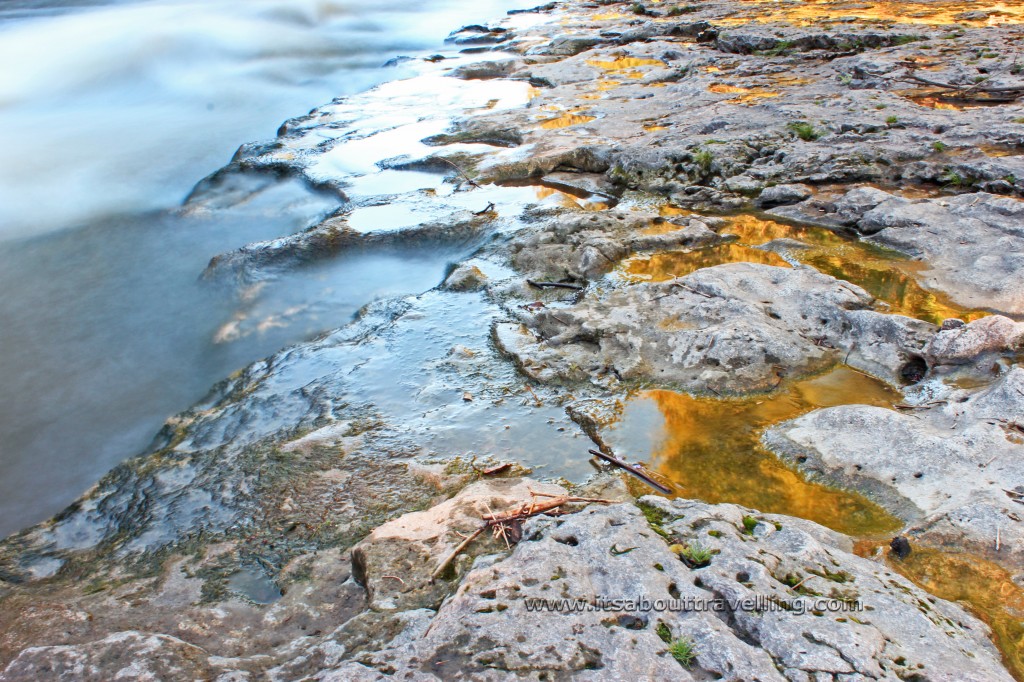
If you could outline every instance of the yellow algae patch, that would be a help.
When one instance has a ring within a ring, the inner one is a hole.
[[[655,125],[645,125],[644,130],[648,132],[655,132],[667,129],[666,126],[654,124]]]
[[[616,12],[611,13],[602,13],[596,14],[591,16],[591,19],[597,21],[602,21],[622,18],[626,15]]]
[[[736,503],[764,511],[801,517],[852,535],[875,535],[899,529],[902,523],[862,495],[810,482],[761,446],[759,437],[766,427],[817,408],[846,404],[865,404],[886,407],[900,401],[900,394],[878,380],[842,366],[820,376],[796,382],[774,395],[731,399],[703,398],[666,390],[645,391],[632,396],[624,405],[621,419],[605,433],[617,451],[629,459],[643,459],[675,485],[679,496],[700,499],[710,503]]]
[[[560,206],[567,208],[573,208],[596,211],[610,208],[606,202],[599,200],[590,200],[572,195],[568,193],[551,187],[543,186],[535,186],[536,194],[538,201],[543,201],[548,199],[552,199]]]
[[[1014,582],[1010,573],[999,565],[968,553],[946,552],[931,548],[914,545],[913,550],[906,559],[888,558],[886,564],[935,596],[949,601],[966,603],[974,613],[991,627],[997,644],[1004,655],[1004,661],[1018,680],[1024,678],[1024,590]]]
[[[863,242],[845,238],[827,229],[808,226],[796,226],[747,215],[734,218],[721,232],[738,235],[740,244],[752,246],[783,238],[795,239],[808,244],[810,248],[792,250],[792,256],[798,260],[836,278],[852,282],[863,288],[876,298],[889,304],[891,312],[905,315],[937,324],[950,317],[972,320],[988,315],[985,311],[967,309],[957,305],[941,294],[926,290],[920,286],[919,279],[928,266],[920,262],[910,260],[904,255]]]
[[[906,91],[898,93],[920,106],[934,109],[956,111],[980,108],[984,104],[978,103],[966,103],[948,99],[941,97],[939,93],[921,93],[918,91]]]
[[[736,86],[723,83],[716,83],[707,87],[708,91],[718,94],[738,94],[742,96],[725,101],[728,103],[744,104],[761,99],[767,98],[778,97],[780,93],[761,88],[752,88]]]
[[[977,144],[977,149],[986,155],[992,157],[1003,157],[1020,155],[1021,151],[1018,149],[1013,149],[1006,147],[990,144]]]
[[[762,23],[783,22],[804,26],[854,17],[861,23],[890,23],[936,25],[963,24],[979,26],[986,25],[1018,24],[1024,22],[1024,6],[1017,2],[1009,3],[988,3],[978,6],[958,1],[920,2],[858,2],[854,4],[843,0],[820,0],[780,5],[774,0],[745,0],[750,10],[738,16],[718,21],[728,25],[752,21]],[[975,18],[970,18],[964,13],[979,10],[985,13]]]
[[[748,88],[730,85],[722,83],[716,83],[707,87],[708,91],[720,94],[733,94],[748,93],[752,91],[752,89]]]
[[[804,85],[814,82],[814,79],[801,77],[789,76],[774,75],[769,78],[773,84],[785,87]]]
[[[671,204],[664,204],[659,209],[659,215],[663,217],[684,216],[693,215],[694,211],[685,208],[669,205]]]
[[[612,60],[586,60],[587,64],[598,68],[606,72],[612,73],[627,71],[647,66],[661,66],[665,64],[661,60],[630,57],[622,57]]]
[[[781,93],[765,91],[761,91],[757,92],[751,92],[740,97],[732,99],[726,101],[726,103],[739,104],[747,104],[762,99],[778,97]]]
[[[791,266],[778,254],[753,248],[741,244],[733,243],[719,246],[700,249],[659,252],[652,255],[627,259],[622,265],[622,274],[630,281],[664,281],[687,275],[700,269],[728,263],[749,262],[785,267]]]
[[[778,239],[794,239],[807,246],[788,250],[789,257],[831,276],[854,283],[888,306],[887,312],[901,314],[938,324],[945,319],[956,317],[969,321],[986,316],[990,312],[958,306],[943,294],[924,289],[919,283],[928,266],[922,262],[910,260],[902,254],[863,242],[846,238],[824,228],[788,224],[751,215],[733,217],[719,232],[738,236],[738,241],[699,249],[665,251],[628,258],[618,266],[619,275],[631,281],[661,281],[684,276],[700,269],[728,263],[749,262],[784,267],[790,265],[779,253],[753,248]],[[655,223],[642,231],[649,234],[667,233],[681,228],[670,223]],[[661,216],[688,215],[692,212],[665,205],[660,210]]]
[[[544,120],[540,122],[541,128],[548,130],[560,129],[589,122],[595,120],[596,117],[582,114],[569,112],[561,116]]]

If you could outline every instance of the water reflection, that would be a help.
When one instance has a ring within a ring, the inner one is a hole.
[[[803,247],[784,249],[789,257],[839,279],[849,281],[863,288],[873,296],[889,305],[889,312],[901,314],[938,324],[950,317],[972,320],[985,316],[987,312],[960,307],[941,294],[924,289],[918,282],[927,267],[924,263],[909,260],[901,254],[860,241],[846,238],[824,228],[788,224],[751,215],[731,217],[728,225],[720,229],[720,233],[737,235],[738,242],[697,250],[664,252],[632,258],[623,263],[620,270],[626,278],[662,281],[687,275],[701,268],[732,262],[747,262],[782,265],[786,262],[778,253],[752,248],[779,239],[802,241]]]
[[[968,553],[939,550],[916,545],[910,556],[903,560],[890,557],[886,564],[938,598],[950,601],[967,603],[973,612],[991,627],[997,644],[1004,656],[1004,662],[1018,680],[1024,677],[1024,590],[1015,582],[1011,573],[997,564]]]
[[[878,380],[842,366],[826,374],[792,384],[774,395],[731,399],[702,398],[666,390],[643,391],[626,402],[621,419],[605,435],[617,451],[632,458],[644,459],[676,485],[680,496],[716,503],[736,503],[764,511],[806,518],[847,534],[868,535],[892,531],[902,524],[861,495],[810,482],[760,445],[760,434],[768,426],[817,408],[854,403],[889,407],[901,399],[898,393]]]

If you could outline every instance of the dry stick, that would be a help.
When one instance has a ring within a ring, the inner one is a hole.
[[[452,551],[438,566],[431,575],[431,581],[436,580],[461,551],[466,547],[485,530],[489,527],[489,524],[485,524],[469,536]]]
[[[602,498],[569,497],[565,497],[567,502],[587,502],[606,503],[610,503],[613,501]],[[564,496],[539,492],[529,490],[530,494],[537,497],[559,498]]]
[[[958,92],[963,91],[976,90],[980,92],[997,94],[1004,93],[1024,92],[1024,84],[1016,86],[981,88],[974,86],[965,86],[939,82],[917,76],[912,74],[893,79],[895,80],[907,80],[921,84],[929,85]]]
[[[596,498],[591,499],[581,498],[560,497],[541,503],[536,503],[534,496],[534,502],[528,510],[525,503],[515,510],[496,514],[492,513],[484,517],[486,522],[472,534],[464,539],[438,566],[431,575],[431,581],[436,580],[458,554],[466,548],[471,542],[488,528],[498,526],[511,521],[520,520],[547,512],[573,501],[590,501],[610,504],[616,501]]]
[[[614,465],[625,470],[645,483],[665,494],[672,494],[672,489],[656,481],[641,471],[637,467],[615,457],[590,448],[589,453]]]
[[[527,279],[527,283],[531,286],[541,289],[548,288],[562,288],[577,291],[584,290],[583,286],[567,283],[556,282],[538,281]]]
[[[479,188],[481,186],[469,177],[460,167],[453,162],[443,157],[435,157],[440,160],[450,165],[473,187]]]
[[[524,386],[528,392],[532,395],[537,405],[542,407],[543,403],[539,398],[533,390],[528,384],[524,384]]]

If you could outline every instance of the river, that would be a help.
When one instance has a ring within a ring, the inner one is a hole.
[[[240,245],[300,230],[334,207],[332,201],[289,186],[235,210],[188,216],[176,210],[195,182],[225,163],[242,142],[270,138],[282,121],[327,101],[403,75],[403,69],[382,67],[390,57],[438,51],[452,28],[501,16],[507,9],[537,4],[521,0],[482,0],[469,13],[459,0],[428,0],[413,4],[388,0],[164,0],[137,2],[15,0],[0,7],[0,210],[0,537],[57,513],[117,463],[143,450],[166,418],[202,397],[212,384],[248,363],[349,320],[357,308],[379,296],[422,291],[435,285],[456,253],[439,250],[352,256],[290,276],[261,301],[263,323],[246,334],[225,334],[242,304],[234,294],[198,280],[210,257]]]

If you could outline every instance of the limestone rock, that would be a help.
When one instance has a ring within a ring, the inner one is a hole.
[[[155,682],[172,679],[211,679],[216,671],[207,661],[208,655],[202,649],[167,635],[128,631],[115,633],[97,641],[79,645],[43,646],[24,649],[0,674],[0,678],[7,682],[36,682],[44,679],[56,682],[101,682],[114,679],[126,679]]]
[[[806,185],[800,184],[782,184],[769,187],[762,190],[755,203],[760,207],[765,208],[769,208],[782,205],[794,204],[804,200],[811,196],[812,192],[811,188]]]
[[[919,354],[934,331],[932,325],[900,316],[885,315],[869,309],[873,299],[858,287],[805,268],[785,268],[739,262],[703,269],[671,282],[633,285],[609,292],[588,293],[578,305],[554,310],[544,309],[523,318],[523,326],[513,324],[497,325],[495,338],[529,376],[542,381],[579,380],[609,372],[626,379],[640,379],[692,390],[745,391],[768,390],[783,378],[817,371],[840,359],[897,383],[903,383],[906,364],[920,362]]]
[[[554,495],[566,493],[561,487],[524,479],[484,480],[467,487],[455,497],[426,511],[406,514],[375,529],[352,549],[353,575],[356,581],[366,587],[371,608],[389,610],[428,607],[436,608],[447,593],[444,583],[431,581],[431,575],[439,562],[463,540],[456,532],[468,535],[480,528],[484,514],[508,510],[531,500],[530,490]]]
[[[1007,351],[1014,351],[1024,346],[1024,324],[999,315],[995,315],[979,319],[965,325],[942,329],[933,338],[925,351],[934,364],[962,364],[970,362],[987,353],[997,353]]]
[[[485,287],[488,280],[487,276],[476,265],[464,264],[455,268],[445,280],[444,285],[445,288],[452,291],[476,291]]]
[[[1024,369],[1016,367],[990,387],[969,391],[951,391],[936,403],[909,413],[861,405],[847,405],[817,410],[769,429],[764,440],[769,446],[804,469],[835,484],[862,490],[939,542],[951,540],[978,553],[1024,568],[1024,529],[1011,494],[1024,484],[1024,439],[1018,429],[1024,409]],[[1000,553],[995,552],[997,533],[1001,539]]]
[[[740,507],[649,497],[641,499],[673,542],[704,545],[714,553],[706,568],[689,568],[632,504],[593,506],[560,518],[537,517],[524,524],[524,538],[508,556],[480,565],[469,572],[418,637],[397,637],[393,645],[363,654],[325,676],[348,674],[364,680],[381,671],[400,679],[405,673],[424,680],[448,679],[458,673],[482,680],[570,678],[585,680],[626,679],[720,679],[733,681],[892,678],[921,674],[937,680],[1010,681],[982,624],[957,605],[936,600],[882,565],[847,553],[848,539],[812,523],[756,512]],[[688,637],[697,656],[688,668],[668,655],[668,642]],[[744,515],[759,520],[752,536],[744,533]],[[558,604],[574,604],[572,615],[556,610]],[[788,586],[801,579],[801,594]],[[930,610],[919,608],[927,597]]]

